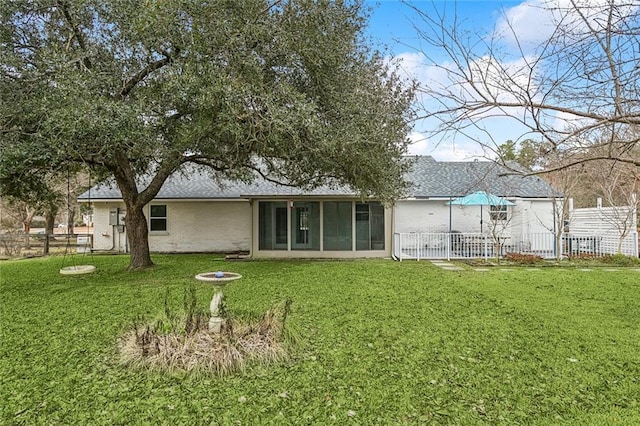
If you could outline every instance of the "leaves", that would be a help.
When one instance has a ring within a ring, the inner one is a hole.
[[[128,210],[142,215],[142,207],[154,198],[166,178],[188,162],[209,166],[220,176],[238,180],[254,177],[258,168],[272,180],[309,189],[324,184],[344,184],[365,195],[391,202],[405,193],[404,173],[409,166],[402,157],[406,152],[413,90],[390,71],[380,55],[368,47],[362,36],[367,19],[360,3],[301,0],[274,2],[265,0],[184,2],[177,0],[159,2],[101,1],[71,1],[54,3],[16,2],[2,3],[0,22],[12,30],[0,32],[3,49],[0,60],[0,129],[4,137],[24,141],[24,156],[29,157],[39,148],[63,162],[90,167],[96,173],[114,175]],[[142,228],[128,235],[131,246],[148,252],[147,241],[140,238]],[[146,188],[138,188],[136,178],[151,172],[155,177]],[[133,256],[134,263],[149,257]],[[144,261],[134,267],[148,266]]]

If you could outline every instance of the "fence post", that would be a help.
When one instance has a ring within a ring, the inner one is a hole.
[[[45,255],[49,254],[50,238],[50,234],[47,229],[45,232],[44,238],[43,253]]]
[[[484,243],[485,263],[488,259],[488,250],[487,239],[487,235],[483,235]]]
[[[446,245],[447,253],[447,259],[448,261],[451,260],[450,257],[450,253],[451,249],[450,244],[451,246],[451,234],[450,232],[446,234],[447,236],[447,241]]]

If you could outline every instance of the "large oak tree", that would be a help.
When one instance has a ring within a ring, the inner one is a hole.
[[[190,162],[211,168],[213,177],[249,180],[257,176],[286,184],[309,188],[328,183],[349,185],[365,196],[373,195],[386,202],[395,199],[403,192],[408,124],[411,118],[412,90],[389,69],[387,60],[368,46],[362,31],[368,20],[360,1],[296,0],[192,0],[136,1],[24,0],[0,4],[0,132],[3,152],[28,156],[47,151],[53,165],[83,166],[114,177],[127,208],[126,225],[131,251],[131,268],[151,266],[144,206],[152,200],[168,177]],[[144,175],[148,185],[137,186]]]

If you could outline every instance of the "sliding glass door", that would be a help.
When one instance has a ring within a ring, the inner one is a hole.
[[[385,244],[384,207],[379,203],[373,201],[368,203],[356,203],[356,250],[384,250]]]

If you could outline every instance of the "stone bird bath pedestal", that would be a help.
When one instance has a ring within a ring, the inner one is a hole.
[[[225,320],[223,316],[223,295],[222,290],[218,290],[214,295],[210,304],[211,317],[209,321],[209,330],[214,333],[220,333],[222,325],[223,325]],[[229,282],[242,278],[242,275],[230,272],[216,271],[218,272],[208,272],[199,274],[195,276],[197,280],[210,283],[211,284],[222,288]]]

